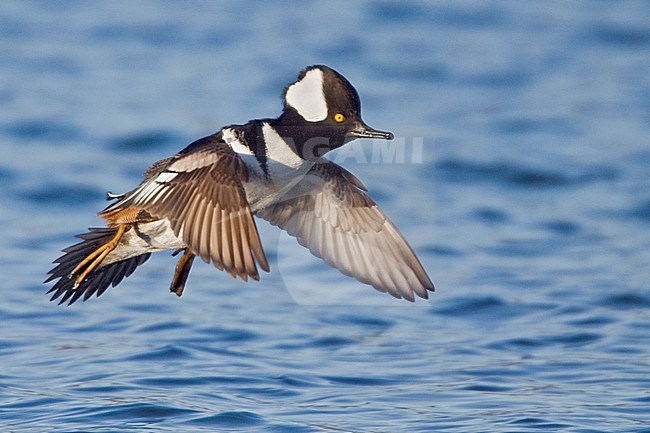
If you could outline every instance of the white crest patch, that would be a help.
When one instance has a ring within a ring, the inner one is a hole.
[[[318,122],[323,120],[327,117],[328,109],[323,90],[323,72],[319,69],[312,69],[306,73],[304,77],[299,81],[291,85],[286,92],[286,102],[292,107],[306,120],[312,122]]]

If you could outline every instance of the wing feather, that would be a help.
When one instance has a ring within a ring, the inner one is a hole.
[[[267,272],[269,267],[242,183],[248,178],[247,166],[221,139],[220,133],[196,141],[176,156],[155,164],[148,171],[145,181],[137,188],[99,214],[106,215],[131,207],[143,209],[154,217],[168,219],[173,230],[193,252],[207,262],[212,262],[216,267],[244,280],[250,276],[258,280],[257,264]]]
[[[257,215],[285,230],[315,255],[342,272],[393,296],[413,301],[415,294],[423,298],[428,298],[427,291],[433,291],[434,287],[414,252],[392,222],[385,215],[372,199],[365,192],[365,187],[358,179],[341,167],[331,162],[318,162],[310,171],[307,176],[285,195],[286,199],[258,211]]]

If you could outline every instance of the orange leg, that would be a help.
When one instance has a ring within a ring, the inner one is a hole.
[[[87,276],[96,269],[108,254],[116,248],[121,238],[126,231],[128,225],[119,225],[114,237],[107,243],[103,245],[89,255],[74,268],[70,274],[70,278],[76,277],[74,287],[78,287]]]
[[[176,266],[173,278],[171,283],[170,290],[178,296],[182,295],[195,255],[186,247],[187,248],[177,250],[173,255],[175,255],[184,250],[183,256],[179,260]]]

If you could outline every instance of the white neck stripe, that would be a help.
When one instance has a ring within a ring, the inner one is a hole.
[[[279,135],[272,126],[265,122],[264,121],[262,130],[266,147],[266,155],[268,159],[289,167],[296,168],[301,166],[305,161],[300,158],[291,148],[289,144],[281,137]]]

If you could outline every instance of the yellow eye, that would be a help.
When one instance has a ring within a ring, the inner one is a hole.
[[[335,114],[333,118],[334,118],[335,122],[340,123],[344,121],[345,120],[345,116],[343,114],[339,113],[338,113],[336,114]]]

